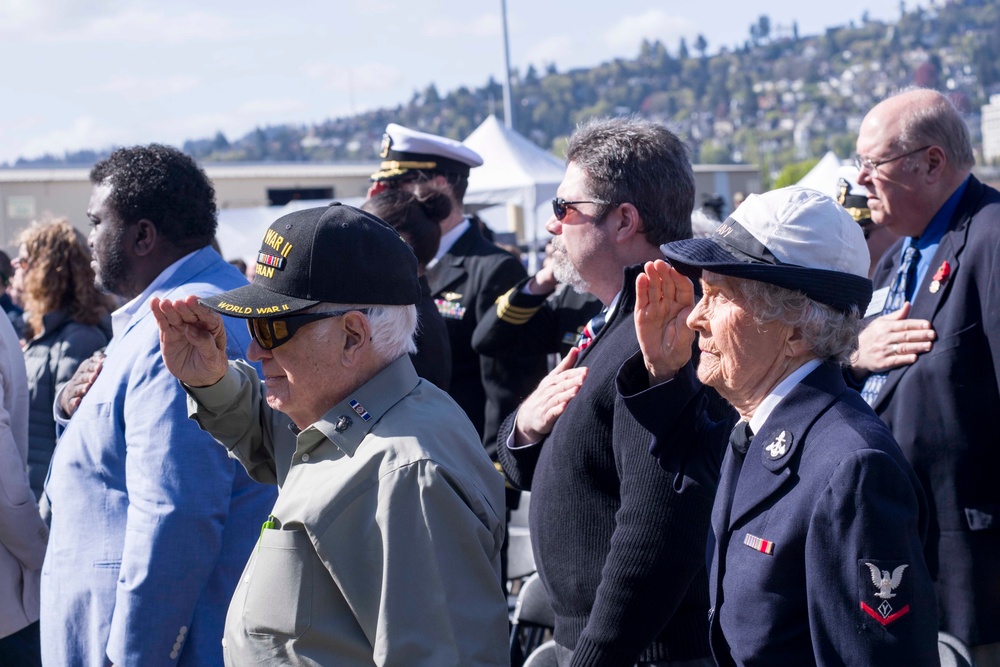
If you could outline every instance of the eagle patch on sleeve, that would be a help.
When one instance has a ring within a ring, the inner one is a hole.
[[[861,610],[885,628],[909,613],[911,609],[911,589],[907,581],[907,569],[910,565],[903,561],[891,561],[867,559],[859,559],[858,564],[858,579],[860,603]]]

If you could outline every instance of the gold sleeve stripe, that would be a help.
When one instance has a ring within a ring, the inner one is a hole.
[[[525,307],[513,306],[510,302],[510,297],[516,288],[513,288],[498,298],[496,302],[497,310],[497,317],[501,320],[510,324],[517,325],[524,325],[539,310],[541,306],[526,308]]]

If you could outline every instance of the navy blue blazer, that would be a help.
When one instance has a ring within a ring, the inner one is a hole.
[[[657,436],[653,449],[664,466],[696,481],[720,475],[711,521],[716,540],[710,578],[712,648],[719,665],[802,665],[806,664],[937,665],[937,616],[932,582],[924,561],[922,540],[928,525],[928,507],[916,477],[885,426],[857,394],[846,386],[838,367],[827,363],[814,370],[778,404],[750,445],[742,466],[728,446],[729,433],[737,418],[734,410],[723,415],[711,402],[712,391],[699,386],[690,363],[675,379],[649,390],[641,357],[634,357],[624,364],[618,379],[619,392],[636,418]]]
[[[1000,480],[1000,427],[1000,257],[1000,193],[972,177],[924,278],[915,292],[909,317],[930,320],[937,337],[929,353],[921,355],[915,363],[891,371],[873,409],[889,427],[922,484],[933,509],[925,559],[936,581],[942,629],[973,645],[1000,642]],[[888,285],[898,269],[902,240],[885,254],[873,279],[876,288]],[[948,276],[932,291],[933,276],[947,262]]]

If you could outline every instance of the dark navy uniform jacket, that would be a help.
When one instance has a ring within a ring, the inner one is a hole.
[[[545,355],[506,360],[481,356],[472,349],[472,337],[477,323],[493,308],[497,298],[526,276],[526,271],[517,259],[484,238],[473,223],[427,273],[431,292],[446,323],[452,351],[452,370],[449,393],[465,412],[481,436],[488,452],[495,459],[497,431],[503,418],[515,409],[536,386],[547,371]]]
[[[782,398],[753,440],[741,466],[727,442],[736,418],[734,410],[725,415],[711,405],[710,390],[700,387],[690,363],[672,380],[649,390],[641,355],[628,360],[618,376],[619,392],[637,419],[656,436],[651,449],[664,467],[701,483],[719,479],[711,523],[716,540],[710,578],[712,648],[719,665],[937,665],[937,613],[933,585],[923,557],[923,543],[929,519],[928,508],[918,480],[887,429],[855,391],[847,388],[838,366],[822,364]]]
[[[593,295],[579,293],[568,285],[561,285],[550,295],[525,294],[522,290],[531,278],[525,278],[497,300],[496,307],[487,311],[477,325],[472,340],[473,348],[481,354],[496,357],[517,357],[529,354],[558,354],[564,356],[579,343],[581,334],[588,321],[603,310],[603,304]]]
[[[1000,232],[1000,193],[971,177],[922,283],[915,292],[909,317],[930,320],[937,337],[930,352],[919,356],[914,364],[891,370],[873,409],[887,424],[918,476],[934,509],[925,557],[937,583],[942,629],[973,645],[1000,642],[1000,425]],[[875,288],[887,286],[898,270],[902,240],[884,255],[873,278]],[[946,274],[933,288],[935,274]]]

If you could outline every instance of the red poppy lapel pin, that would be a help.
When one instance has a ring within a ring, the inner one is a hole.
[[[951,268],[947,261],[944,260],[933,276],[929,289],[932,294],[936,294],[940,289],[944,281],[950,276]]]

